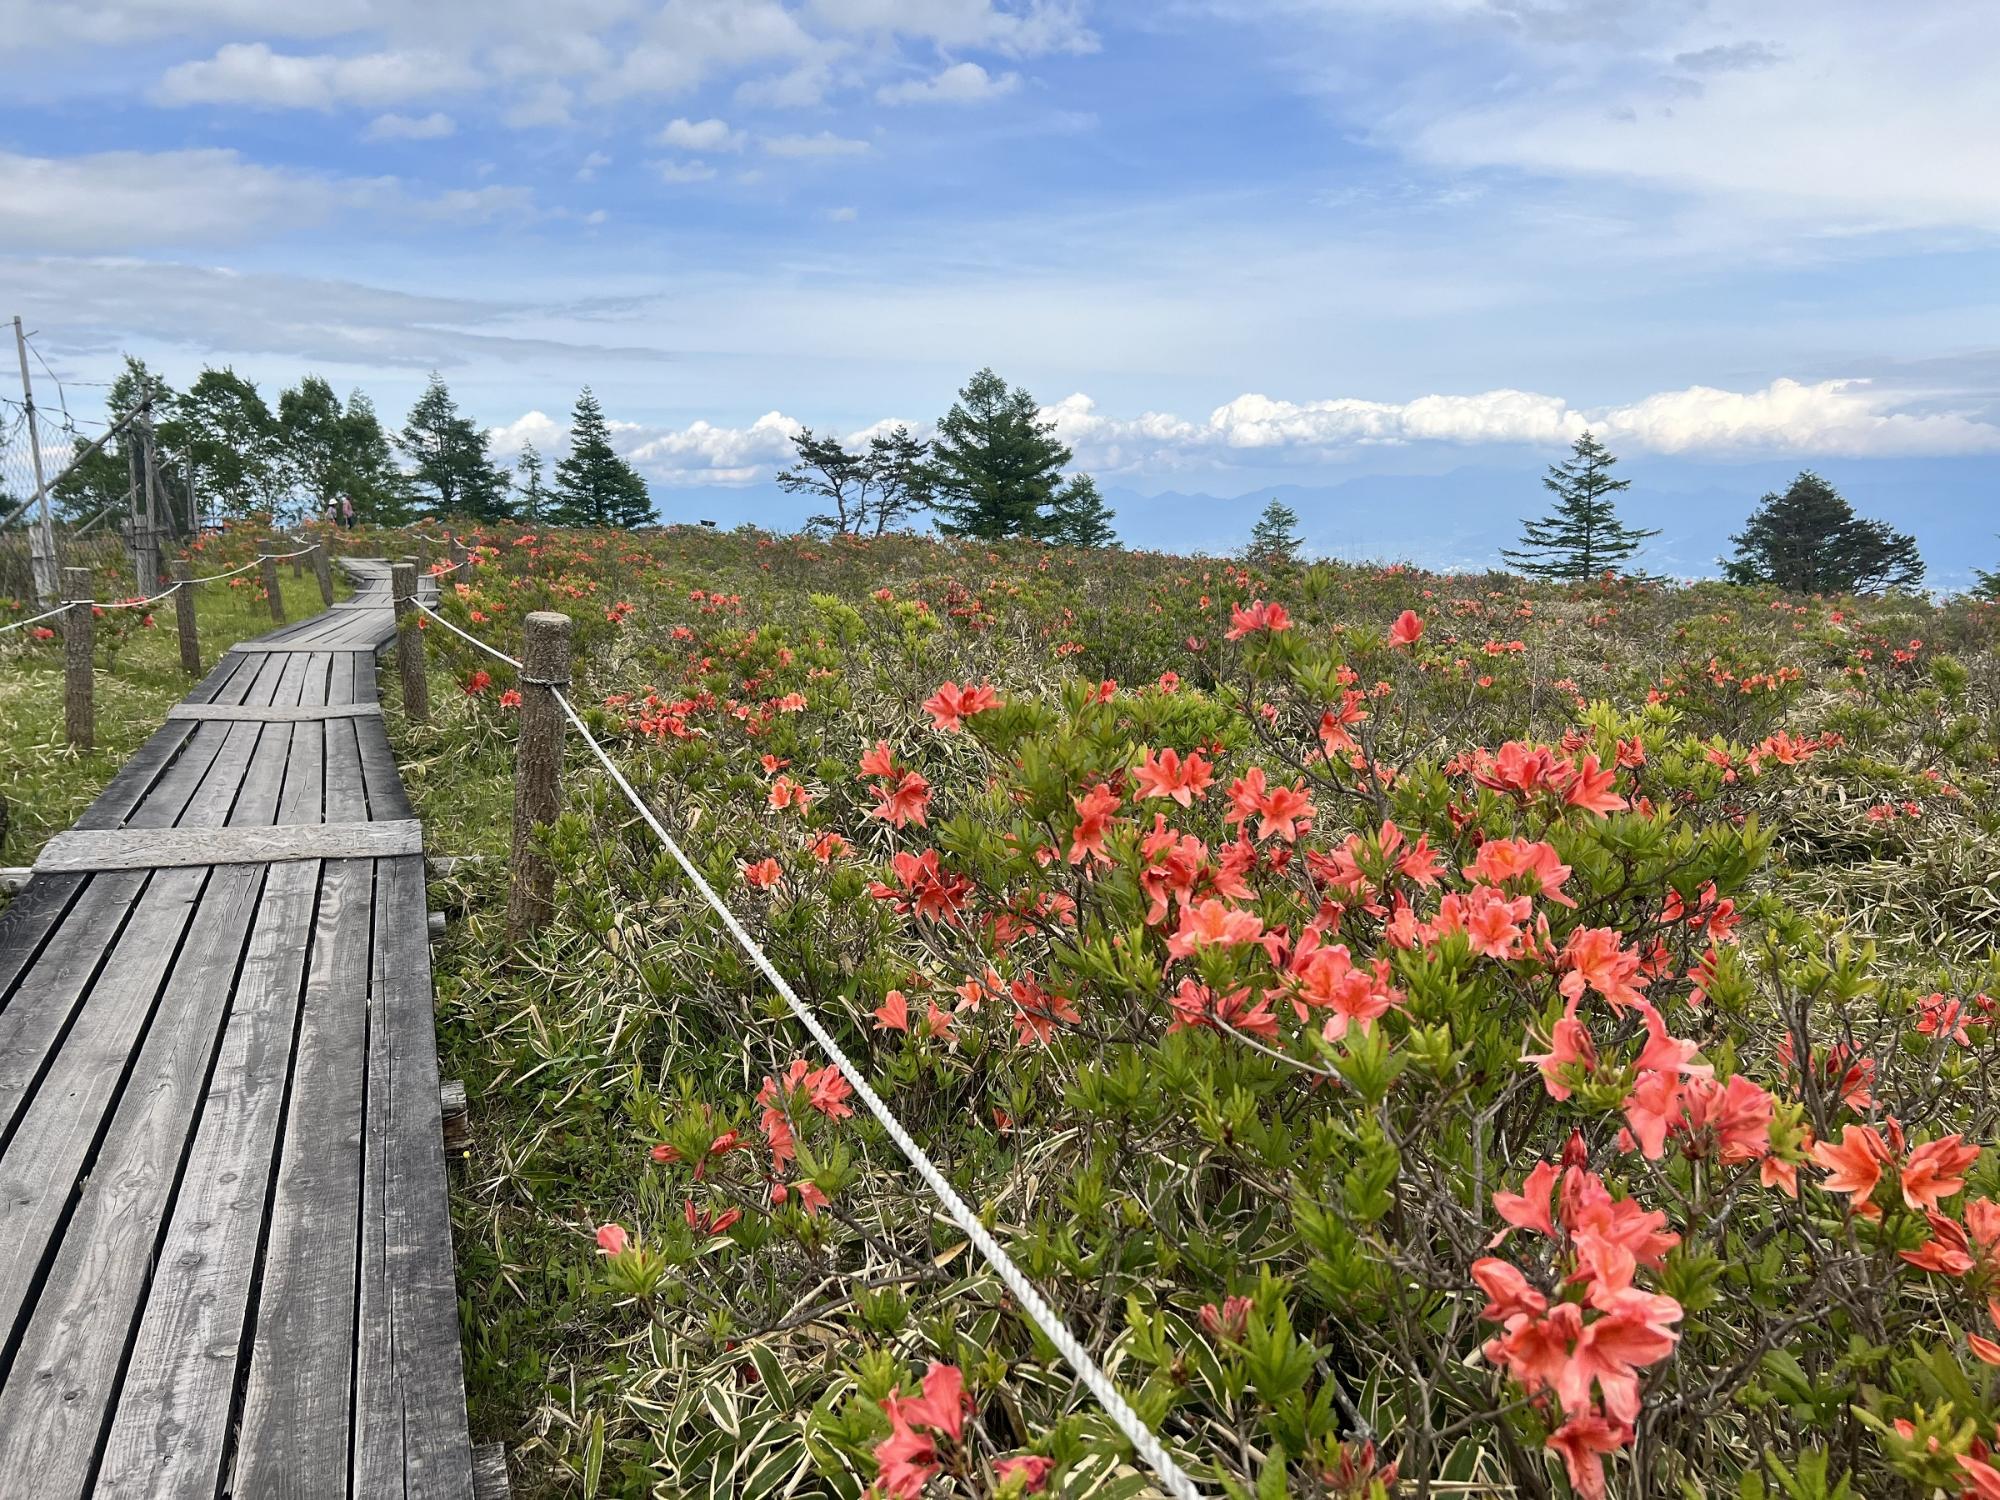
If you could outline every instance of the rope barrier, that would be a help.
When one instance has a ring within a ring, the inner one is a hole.
[[[558,704],[615,785],[682,870],[731,935],[786,1002],[957,1225],[1060,1354],[1166,1488],[1178,1500],[1203,1500],[1202,1494],[1106,1374],[875,1091],[869,1081],[813,1013],[676,842],[590,730],[559,685],[548,684]],[[520,670],[520,661],[464,631],[421,602],[412,600],[416,608],[485,653]]]
[[[0,634],[25,628],[38,622],[66,613],[70,603],[65,602],[52,609],[31,617],[5,625],[0,627]]]
[[[1097,1400],[1163,1484],[1179,1500],[1200,1500],[1201,1493],[1082,1345],[885,1104],[868,1081],[685,854],[590,731],[567,697],[558,689],[553,694],[604,769],[754,963],[776,989],[958,1225]]]

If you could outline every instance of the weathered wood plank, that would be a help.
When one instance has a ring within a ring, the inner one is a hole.
[[[302,825],[93,831],[70,830],[53,837],[45,847],[36,870],[62,871],[151,869],[357,857],[386,857],[421,853],[421,823],[404,817],[392,821]]]
[[[367,995],[370,973],[374,864],[368,860],[326,863],[307,979],[242,1414],[234,1493],[246,1496],[314,1493],[347,1496],[362,1177],[363,1090],[367,1071]]]
[[[7,1008],[17,982],[41,956],[46,941],[55,933],[83,888],[86,876],[63,875],[30,882],[0,916],[0,1013]]]
[[[0,1475],[34,1475],[36,1495],[53,1500],[86,1494],[168,1213],[227,1015],[230,991],[264,884],[262,869],[217,871],[204,888],[184,945],[140,1035],[125,1039],[132,1072],[114,1092],[120,1068],[94,1087],[105,1096],[106,1126],[75,1132],[93,1140],[94,1153],[79,1164],[87,1178],[52,1256],[0,1397]],[[290,934],[268,961],[293,966],[292,993],[297,993],[298,944]],[[63,1063],[78,1049],[74,1040],[65,1048]],[[43,1226],[30,1218],[31,1236]]]
[[[369,1089],[366,1127],[360,1322],[357,1337],[355,1493],[383,1495],[402,1487],[408,1495],[471,1500],[470,1447],[463,1420],[464,1392],[444,1169],[428,945],[424,924],[424,871],[421,859],[401,858],[377,863],[377,935],[369,1044]]]
[[[380,820],[408,819],[412,814],[412,808],[399,774],[383,723],[379,719],[353,721],[367,792],[370,818]]]
[[[297,863],[268,872],[219,1050],[201,1105],[199,1122],[181,1179],[116,1404],[94,1493],[98,1496],[216,1496],[227,1460],[236,1375],[255,1312],[252,1297],[267,1199],[292,1072],[292,1054],[306,957],[302,938],[312,927],[320,866]]]
[[[331,703],[288,707],[254,707],[239,705],[209,705],[181,703],[169,710],[169,720],[242,721],[300,723],[359,717],[380,716],[380,704]]]
[[[23,1325],[37,1295],[54,1237],[70,1211],[78,1183],[87,1172],[107,1118],[190,923],[208,872],[175,871],[150,880],[107,963],[95,978],[68,1034],[43,1074],[40,1056],[0,1051],[0,1101],[25,1100],[0,1159],[0,1346]],[[35,1471],[12,1465],[0,1451],[0,1475]],[[19,1383],[0,1372],[0,1398],[10,1395]],[[0,1435],[8,1426],[4,1399],[0,1399]]]
[[[90,881],[17,986],[5,1010],[0,1012],[0,1146],[4,1145],[62,1037],[68,1032],[77,1011],[136,909],[135,904],[147,881],[143,872],[92,877],[63,875],[54,879]]]

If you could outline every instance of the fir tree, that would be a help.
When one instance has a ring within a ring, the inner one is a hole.
[[[1055,545],[1084,548],[1110,548],[1119,545],[1112,523],[1115,513],[1107,506],[1091,476],[1079,474],[1070,478],[1056,496],[1042,532],[1044,539]]]
[[[932,447],[939,529],[949,535],[985,540],[1040,534],[1072,451],[1053,435],[1054,423],[1042,420],[1033,397],[1024,388],[1011,388],[990,369],[982,369],[959,391],[959,399],[941,421]]]
[[[414,464],[413,480],[419,491],[428,491],[425,502],[432,514],[486,520],[506,517],[505,480],[488,459],[488,434],[460,413],[440,375],[433,371],[425,391],[412,410],[397,444]]]
[[[879,536],[902,522],[913,519],[932,508],[935,492],[935,474],[930,459],[930,445],[915,438],[906,426],[900,424],[887,433],[871,437],[867,456],[875,487],[868,508],[873,534]]]
[[[1266,565],[1297,562],[1303,543],[1296,530],[1299,518],[1295,512],[1274,497],[1267,505],[1253,529],[1246,556],[1249,560]]]
[[[1926,570],[1914,538],[1873,520],[1856,516],[1850,504],[1829,483],[1811,471],[1803,471],[1785,492],[1766,494],[1740,534],[1733,536],[1737,555],[1724,566],[1731,583],[1772,586],[1799,593],[1862,593],[1918,588]]]
[[[1623,525],[1617,517],[1615,495],[1630,487],[1630,479],[1614,479],[1610,473],[1617,460],[1588,430],[1574,442],[1570,458],[1550,466],[1542,482],[1557,498],[1554,510],[1542,519],[1525,521],[1521,548],[1502,550],[1502,555],[1516,570],[1528,576],[1571,583],[1585,582],[1615,570],[1638,552],[1643,540],[1659,534],[1657,529],[1640,530]]]
[[[538,525],[549,507],[551,498],[543,480],[543,460],[533,442],[525,442],[515,465],[514,491],[516,496],[515,511],[519,518]]]
[[[410,480],[397,465],[389,439],[368,396],[357,388],[348,396],[341,418],[342,471],[339,477],[341,495],[352,502],[357,518],[383,525],[405,525],[412,519],[412,498]]]
[[[603,412],[588,385],[581,391],[573,411],[569,453],[556,465],[552,519],[562,525],[604,527],[627,529],[652,523],[653,506],[644,480],[634,467],[613,450]]]

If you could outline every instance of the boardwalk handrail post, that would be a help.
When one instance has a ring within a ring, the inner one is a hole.
[[[197,629],[196,608],[191,564],[186,558],[172,561],[172,574],[177,587],[174,593],[174,606],[182,667],[188,674],[199,677],[202,671]]]
[[[450,560],[455,569],[462,570],[469,557],[468,550],[460,539],[454,533],[449,540]]]
[[[323,605],[330,608],[334,601],[334,590],[331,563],[326,542],[320,541],[314,545],[311,560]]]
[[[554,822],[560,811],[559,779],[566,720],[556,693],[568,686],[572,621],[562,613],[539,611],[526,615],[520,681],[521,704],[517,752],[508,929],[510,938],[518,940],[544,927],[552,914],[555,870],[549,859],[534,846],[534,828]]]
[[[418,584],[418,572],[415,562],[407,559],[392,564],[392,597],[397,630],[397,652],[406,718],[413,723],[426,723],[429,716],[428,689],[420,613],[415,606]]]
[[[276,537],[266,537],[260,545],[261,557],[260,577],[267,594],[271,616],[274,622],[282,625],[286,620],[275,557],[278,546]]]
[[[416,537],[416,563],[421,572],[429,572],[433,561],[432,548],[430,538],[420,531]]]
[[[63,593],[68,607],[62,617],[65,637],[65,722],[68,744],[87,751],[94,745],[93,665],[94,643],[94,606],[89,568],[67,567],[63,569]]]

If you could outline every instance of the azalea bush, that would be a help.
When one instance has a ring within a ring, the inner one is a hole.
[[[590,725],[779,967],[1185,1467],[1210,1488],[1263,1496],[1419,1494],[2000,1495],[2000,1161],[1994,1154],[1996,652],[1991,604],[1792,599],[1717,586],[1548,588],[1390,568],[1245,568],[1211,559],[669,531],[653,536],[487,533],[441,607],[467,630],[511,650],[526,610],[558,607],[576,619],[575,695]],[[496,1113],[459,1196],[475,1409],[518,1441],[524,1484],[563,1494],[1145,1494],[1154,1481],[617,793],[582,771],[544,845],[563,874],[556,923],[519,951],[500,941],[501,868],[452,892],[472,916],[441,960],[447,1048]],[[455,806],[504,794],[512,671],[430,631],[438,723],[400,731],[426,820],[449,843]]]

